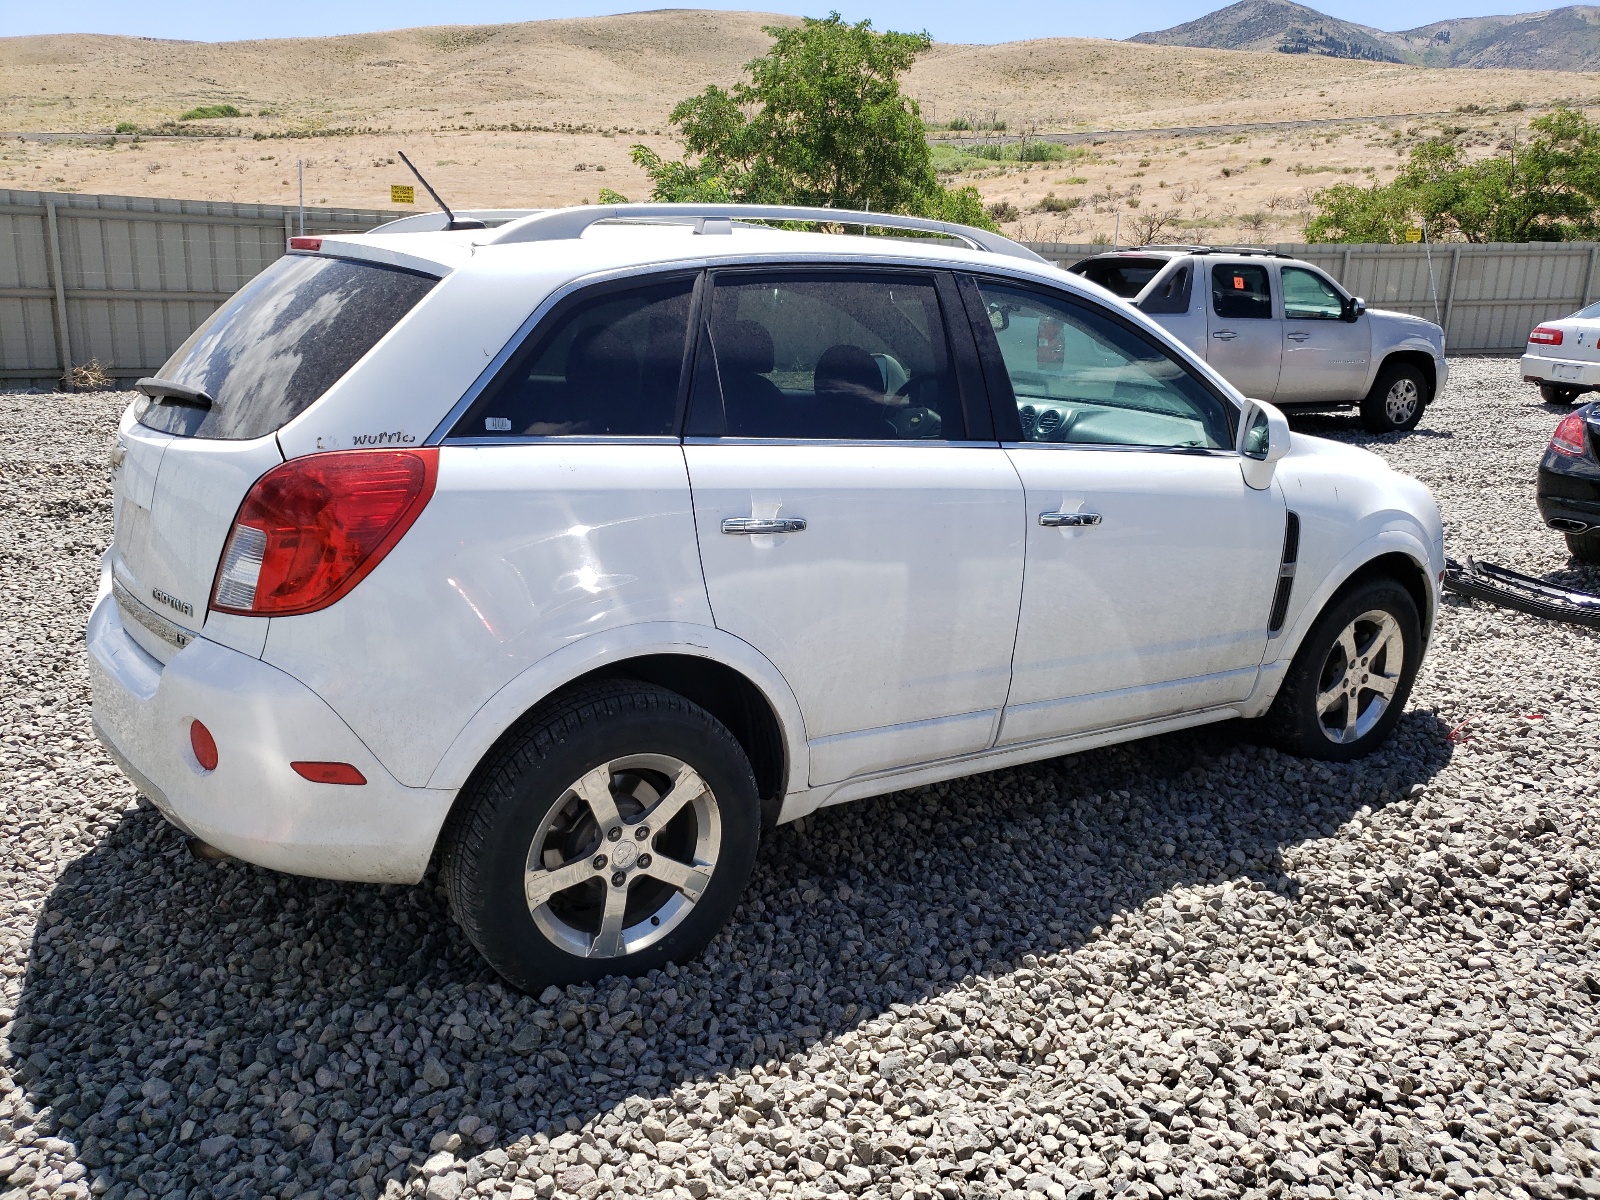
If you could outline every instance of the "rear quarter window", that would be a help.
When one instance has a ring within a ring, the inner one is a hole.
[[[317,256],[289,255],[278,260],[237,292],[185,341],[160,370],[158,378],[204,393],[210,405],[166,397],[143,398],[135,411],[140,424],[166,432],[205,439],[248,440],[271,434],[307,409],[412,309],[438,281],[435,277],[380,264]]]
[[[1090,259],[1072,266],[1072,271],[1107,289],[1120,298],[1133,300],[1169,263],[1166,257],[1128,257]]]

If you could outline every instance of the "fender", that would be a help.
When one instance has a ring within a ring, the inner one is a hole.
[[[1239,707],[1245,717],[1261,716],[1270,707],[1283,677],[1310,628],[1338,589],[1368,563],[1387,554],[1401,553],[1414,561],[1428,578],[1428,610],[1421,614],[1425,649],[1440,603],[1440,578],[1444,565],[1417,531],[1397,519],[1388,527],[1361,542],[1325,571],[1305,601],[1297,603],[1297,613],[1282,635],[1271,641],[1255,686],[1251,694]],[[1296,579],[1297,590],[1302,580]]]
[[[710,659],[737,671],[758,688],[774,709],[783,731],[791,780],[805,781],[810,775],[805,725],[798,702],[778,669],[749,643],[711,626],[670,622],[648,622],[614,628],[571,643],[521,672],[484,703],[452,741],[427,783],[428,788],[457,789],[463,786],[475,767],[506,730],[523,715],[563,685],[603,667],[651,654],[674,654]]]
[[[1379,344],[1377,336],[1381,327],[1374,325],[1374,342],[1371,352],[1368,374],[1362,387],[1361,396],[1368,394],[1387,360],[1397,353],[1408,352],[1421,354],[1434,363],[1438,375],[1434,393],[1435,399],[1444,390],[1445,374],[1438,368],[1438,349],[1431,341],[1417,334],[1407,333],[1395,340]]]

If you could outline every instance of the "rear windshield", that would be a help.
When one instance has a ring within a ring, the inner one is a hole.
[[[291,255],[279,259],[233,296],[185,341],[159,372],[158,378],[203,393],[211,403],[173,396],[141,399],[137,418],[142,425],[178,435],[221,440],[246,440],[271,434],[305,410],[414,307],[438,280],[432,277],[378,264],[323,257]]]
[[[1168,263],[1166,258],[1131,257],[1123,257],[1090,259],[1076,264],[1071,270],[1106,288],[1121,298],[1131,299],[1137,296]]]

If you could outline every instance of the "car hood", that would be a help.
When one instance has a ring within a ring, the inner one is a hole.
[[[1317,461],[1318,465],[1325,465],[1332,468],[1345,467],[1353,471],[1393,471],[1387,461],[1371,451],[1344,443],[1298,432],[1292,432],[1289,452],[1282,461],[1291,462],[1296,459]]]
[[[1420,316],[1391,310],[1368,308],[1366,313],[1370,319],[1405,328],[1410,332],[1417,333],[1426,336],[1435,336],[1442,333],[1441,327],[1434,322]]]

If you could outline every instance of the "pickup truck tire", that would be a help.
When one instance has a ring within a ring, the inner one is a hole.
[[[1381,368],[1371,390],[1361,403],[1360,412],[1363,426],[1368,432],[1381,434],[1414,428],[1420,419],[1423,409],[1432,400],[1431,390],[1421,369],[1409,362],[1389,363]]]
[[[1591,529],[1582,533],[1567,533],[1565,538],[1569,551],[1574,558],[1583,563],[1600,565],[1600,530]]]
[[[1385,741],[1400,718],[1422,658],[1421,627],[1416,605],[1409,592],[1394,579],[1374,579],[1336,596],[1314,622],[1294,658],[1271,708],[1262,720],[1262,733],[1281,750],[1303,757],[1333,761],[1348,761],[1366,755]]]
[[[1572,405],[1585,390],[1581,388],[1550,383],[1540,383],[1539,388],[1542,400],[1547,403],[1561,405]]]
[[[580,686],[533,713],[484,760],[464,789],[442,838],[441,875],[453,914],[473,944],[504,980],[524,992],[611,975],[636,974],[696,957],[730,917],[748,880],[760,836],[760,812],[756,782],[744,751],[725,726],[705,709],[664,688],[625,679]]]

